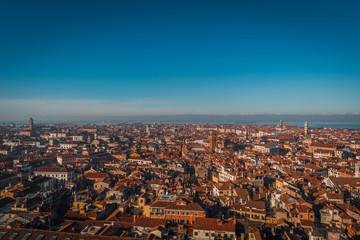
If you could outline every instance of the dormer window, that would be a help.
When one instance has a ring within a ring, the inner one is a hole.
[[[186,205],[186,202],[181,200],[177,202],[177,205]]]

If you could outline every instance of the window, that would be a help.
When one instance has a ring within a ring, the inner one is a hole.
[[[211,233],[211,236],[214,237],[215,235],[215,233]]]
[[[172,213],[174,216],[175,212],[175,211],[173,211]]]
[[[230,238],[233,238],[235,236],[232,234],[230,234]]]
[[[27,233],[23,236],[22,240],[26,240],[30,237],[32,233]]]
[[[310,218],[313,219],[313,215],[310,215]]]
[[[303,215],[301,213],[300,218],[303,218]]]
[[[198,231],[194,232],[195,236],[198,236],[198,232],[196,232]]]
[[[227,238],[227,234],[224,234],[224,237]]]
[[[195,216],[198,216],[198,212],[195,212]]]
[[[56,240],[57,238],[57,236],[53,236],[49,239],[52,240]]]
[[[186,215],[189,215],[189,212],[186,212]]]
[[[182,215],[185,215],[185,212],[182,212]]]
[[[205,236],[209,236],[209,233],[207,232],[206,231]]]

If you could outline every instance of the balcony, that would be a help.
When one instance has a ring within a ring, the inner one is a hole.
[[[166,214],[162,213],[151,212],[150,215],[150,217],[165,217],[165,215]]]

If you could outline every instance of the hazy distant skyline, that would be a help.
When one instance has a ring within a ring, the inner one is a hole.
[[[53,119],[69,116],[82,118],[87,117],[147,115],[204,114],[226,115],[231,114],[358,114],[360,110],[360,60],[359,1],[264,1],[30,1],[4,1],[0,3],[0,89],[0,120],[5,121],[26,119],[31,116],[38,119]]]
[[[325,127],[334,128],[345,128],[360,129],[360,114],[335,114],[311,115],[289,114],[260,114],[238,115],[216,115],[194,114],[178,114],[176,115],[147,115],[125,116],[115,116],[111,115],[101,116],[88,116],[80,117],[72,115],[70,116],[61,116],[49,118],[43,117],[34,119],[35,125],[52,124],[97,124],[103,125],[114,124],[131,124],[136,123],[149,124],[161,122],[167,124],[219,124],[242,125],[278,125],[281,118],[284,125],[296,125],[302,128],[307,120],[309,128],[321,128]],[[28,119],[23,119],[16,121],[8,121],[5,123],[12,123],[28,125]]]

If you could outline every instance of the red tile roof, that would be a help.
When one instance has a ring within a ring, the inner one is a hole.
[[[199,229],[200,230],[211,230],[235,232],[235,227],[236,225],[234,221],[232,220],[225,220],[210,218],[197,218],[195,221],[193,228],[195,230]]]

